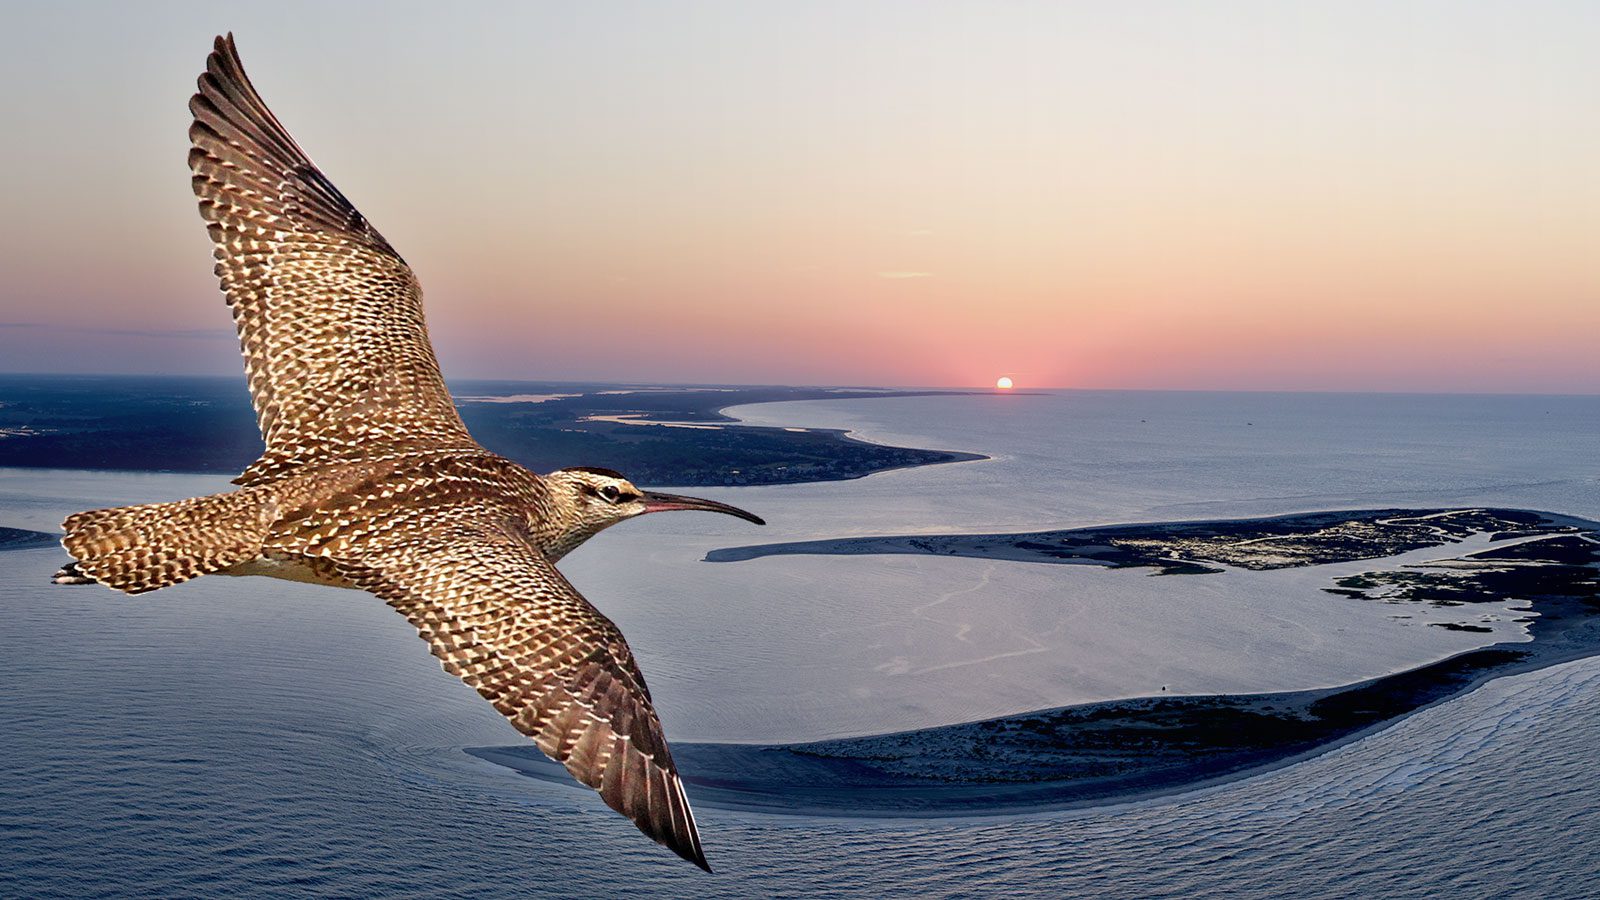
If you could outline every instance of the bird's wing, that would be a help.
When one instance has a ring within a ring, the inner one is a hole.
[[[190,104],[193,186],[215,247],[216,270],[235,320],[266,453],[238,479],[242,484],[265,479],[300,464],[366,457],[389,447],[402,451],[475,448],[447,392],[424,324],[421,288],[407,264],[304,153],[249,83],[230,36],[217,38]]]
[[[483,496],[481,474],[465,472],[398,490],[391,497],[353,498],[346,509],[336,505],[284,525],[276,543],[330,564],[338,575],[383,599],[413,623],[447,670],[475,689],[543,751],[653,839],[709,871],[689,803],[643,677],[620,630],[588,602],[525,537],[510,508]]]

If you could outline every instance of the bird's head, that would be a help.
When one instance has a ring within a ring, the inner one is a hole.
[[[543,476],[561,506],[575,512],[546,552],[554,561],[606,528],[624,520],[648,513],[670,511],[711,511],[730,515],[764,526],[764,520],[742,509],[715,501],[639,489],[619,473],[608,469],[593,467],[570,467]]]

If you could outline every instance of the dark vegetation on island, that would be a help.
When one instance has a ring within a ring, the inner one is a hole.
[[[716,551],[714,559],[744,559],[781,552],[931,553],[1150,568],[1157,574],[1216,573],[1219,565],[1258,570],[1390,557],[1480,534],[1514,542],[1423,564],[1393,565],[1329,582],[1330,602],[1378,602],[1393,605],[1398,620],[1422,604],[1451,609],[1463,620],[1441,624],[1461,630],[1491,630],[1470,621],[1483,609],[1520,599],[1532,642],[1494,644],[1422,667],[1333,689],[1246,695],[1152,697],[1088,704],[909,732],[790,745],[683,744],[673,748],[697,804],[770,811],[879,816],[960,815],[1091,804],[1187,789],[1318,752],[1497,677],[1600,653],[1600,523],[1516,509],[1340,512],[1227,522],[1149,524],[1028,534],[852,539]],[[477,756],[535,775],[545,775],[536,751],[507,747],[471,750]]]
[[[734,405],[776,401],[914,396],[920,393],[777,387],[706,388],[556,383],[466,381],[450,385],[467,426],[485,447],[541,472],[578,464],[613,468],[647,485],[756,485],[851,479],[894,468],[982,458],[975,454],[885,446],[858,441],[832,429],[792,430],[738,425],[718,410]],[[236,474],[258,456],[262,446],[242,378],[185,378],[0,375],[0,466]],[[489,402],[473,399],[509,395],[570,395],[538,402]],[[660,423],[685,423],[712,427],[684,428]]]

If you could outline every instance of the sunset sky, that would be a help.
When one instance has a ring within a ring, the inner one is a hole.
[[[254,83],[307,151],[412,264],[427,290],[429,323],[448,377],[969,386],[1010,374],[1023,387],[1600,392],[1600,3],[836,3],[298,4],[245,4],[5,3],[0,10],[0,371],[239,374],[236,349],[188,182],[185,104],[214,34],[232,29]]]

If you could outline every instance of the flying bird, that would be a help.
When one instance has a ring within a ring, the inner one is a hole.
[[[692,812],[642,674],[621,632],[565,579],[554,563],[613,523],[656,511],[705,509],[764,524],[748,512],[718,502],[640,490],[616,471],[578,466],[540,475],[484,449],[468,433],[445,386],[424,322],[420,286],[404,260],[306,155],[262,100],[245,74],[231,35],[217,38],[190,104],[192,185],[213,243],[217,275],[234,317],[265,452],[237,478],[232,492],[172,502],[82,512],[65,519],[63,545],[75,560],[56,575],[59,583],[97,582],[134,595],[206,575],[259,575],[367,590],[408,618],[447,670],[472,687],[542,750],[655,840],[709,871]]]

